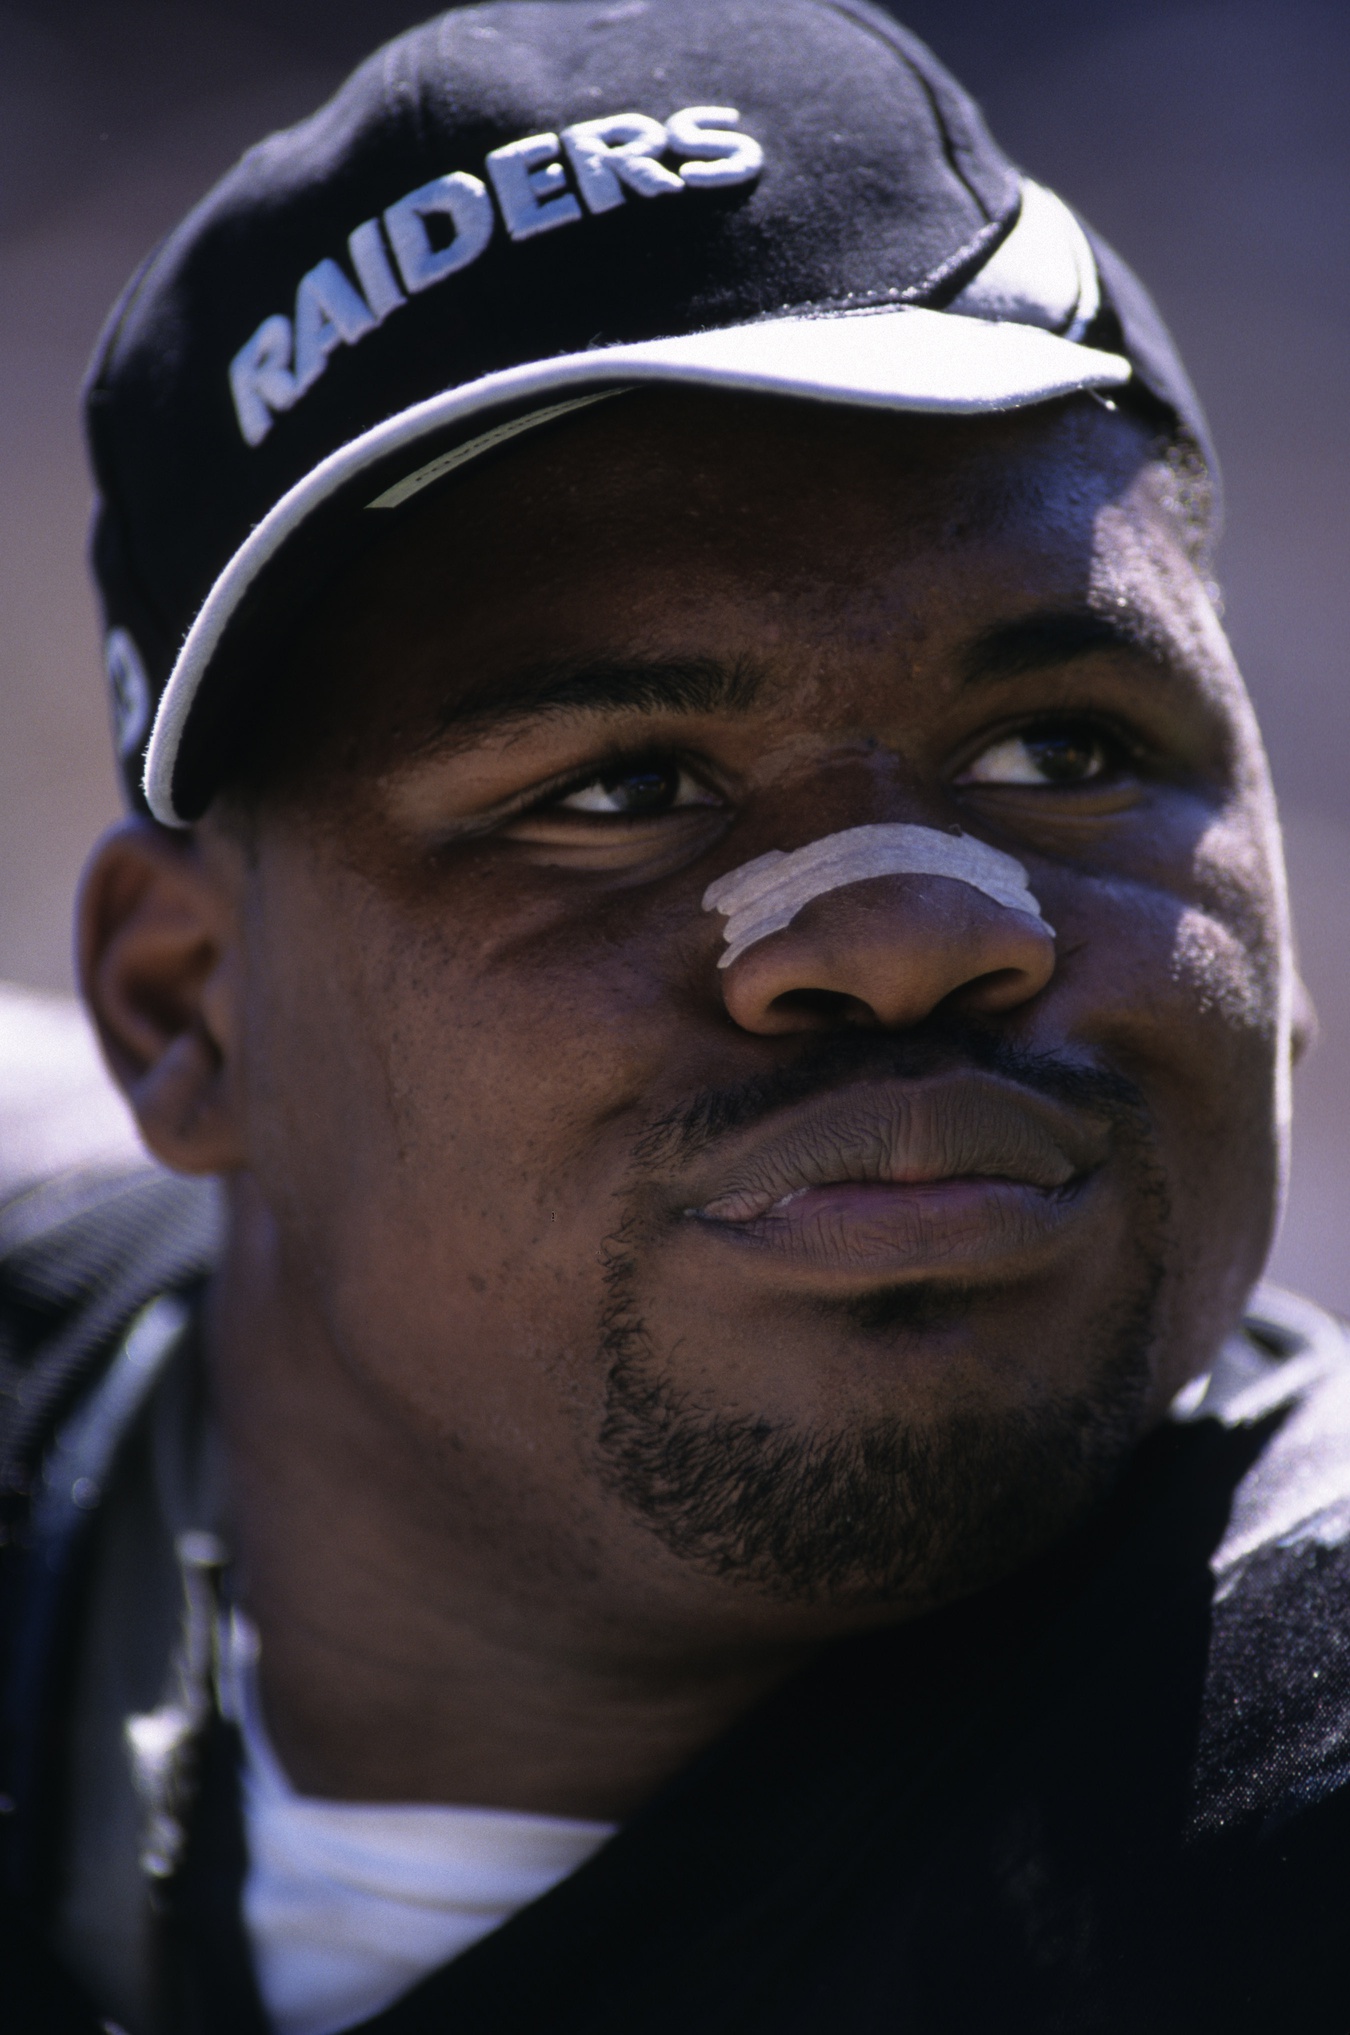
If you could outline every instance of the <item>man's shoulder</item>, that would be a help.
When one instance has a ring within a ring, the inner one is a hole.
[[[209,1272],[219,1249],[220,1224],[215,1183],[184,1179],[145,1163],[113,1171],[71,1171],[30,1186],[0,1205],[0,1379],[4,1386],[0,1418],[0,1474],[5,1491],[21,1495],[69,1409],[95,1384],[120,1338],[142,1308],[165,1291]]]
[[[142,1474],[131,1441],[193,1314],[192,1294],[217,1259],[220,1228],[216,1188],[143,1163],[111,1170],[64,1170],[0,1200],[0,1789],[8,1806],[0,1831],[0,1956],[14,1996],[9,2028],[85,2030],[100,2024],[52,1962],[34,1915],[45,1915],[70,1868],[59,1846],[73,1746],[85,1744],[90,1703],[80,1697],[95,1602],[104,1600],[94,1557],[113,1494],[129,1495],[133,1517]],[[160,1607],[161,1548],[153,1535],[135,1540],[103,1619],[133,1647]],[[103,1774],[89,1793],[102,1823],[120,1792],[123,1680],[108,1711]],[[139,1900],[134,1806],[127,1854],[135,1917]],[[167,1640],[149,1665],[151,1694],[165,1673]],[[122,1832],[115,1826],[96,1856],[103,1867]],[[97,1906],[110,1907],[110,1877],[105,1871]],[[127,1542],[125,1519],[113,1544]]]
[[[1236,1488],[1226,1530],[1211,1560],[1213,1587],[1208,1667],[1196,1767],[1195,1834],[1268,1836],[1350,1786],[1350,1341],[1344,1324],[1315,1305],[1277,1289],[1261,1288],[1253,1298],[1244,1336],[1226,1349],[1193,1418],[1215,1418],[1231,1435],[1251,1437],[1255,1457]]]
[[[1226,1344],[1189,1419],[1217,1418],[1228,1428],[1268,1429],[1269,1438],[1236,1495],[1228,1528],[1213,1561],[1217,1576],[1229,1578],[1262,1547],[1298,1534],[1305,1522],[1350,1504],[1350,1330],[1345,1322],[1315,1303],[1278,1287],[1262,1284],[1255,1292],[1245,1312],[1243,1333]]]

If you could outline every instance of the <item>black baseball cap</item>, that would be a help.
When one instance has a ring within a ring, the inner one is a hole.
[[[1055,196],[1019,173],[990,138],[978,110],[924,46],[866,0],[500,0],[443,14],[379,50],[314,116],[252,148],[141,269],[110,319],[87,385],[87,428],[99,494],[92,553],[105,611],[115,739],[132,804],[171,825],[198,818],[228,775],[277,677],[287,629],[356,553],[421,506],[438,481],[521,433],[653,382],[891,409],[966,414],[1014,409],[1085,391],[1128,396],[1208,452],[1204,419],[1172,343],[1142,286]]]

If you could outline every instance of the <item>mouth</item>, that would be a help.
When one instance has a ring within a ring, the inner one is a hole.
[[[892,1279],[1024,1275],[1053,1254],[1077,1225],[1110,1148],[1107,1124],[990,1075],[973,1071],[919,1080],[861,1084],[814,1100],[777,1119],[769,1132],[722,1159],[717,1176],[685,1214],[705,1235],[810,1272]]]

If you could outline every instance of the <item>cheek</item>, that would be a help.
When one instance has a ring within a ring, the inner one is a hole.
[[[554,1225],[562,1205],[597,1197],[627,1117],[643,1110],[659,1068],[669,1010],[668,990],[596,922],[486,934],[450,909],[389,926],[387,943],[364,961],[361,999],[370,1051],[379,1062],[383,1109],[406,1191],[417,1195],[421,1178],[455,1176],[505,1224],[518,1223],[522,1209],[543,1210]]]
[[[1269,1126],[1270,1099],[1281,1055],[1285,1052],[1287,953],[1286,919],[1280,870],[1263,830],[1243,811],[1207,830],[1197,845],[1193,865],[1194,892],[1177,914],[1168,957],[1168,976],[1176,998],[1215,1051],[1250,1070],[1244,1089],[1229,1098],[1234,1112],[1244,1108],[1266,1130]]]
[[[1233,930],[1197,908],[1183,910],[1173,935],[1167,971],[1174,991],[1197,1020],[1216,1026],[1234,1042],[1250,1042],[1264,1055],[1271,1049],[1278,1019],[1278,989],[1270,954],[1252,950]]]
[[[1174,1127],[1172,1164],[1196,1204],[1196,1230],[1215,1229],[1220,1205],[1227,1210],[1230,1237],[1254,1222],[1263,1240],[1269,1225],[1278,1171],[1280,1001],[1276,958],[1260,946],[1255,949],[1229,925],[1198,907],[1188,907],[1176,918],[1166,959],[1166,987],[1160,992],[1158,1016],[1175,1041],[1162,1091],[1169,1106],[1166,1121]]]
[[[1186,898],[1136,884],[1103,891],[1101,910],[1083,914],[1081,942],[1066,971],[1066,989],[1079,1008],[1083,1034],[1142,1089],[1149,1109],[1168,1200],[1174,1295],[1180,1308],[1172,1333],[1178,1353],[1230,1326],[1264,1262],[1273,1224],[1280,1178],[1283,1029],[1283,966],[1277,883],[1267,862],[1225,849],[1218,830],[1198,846]]]
[[[252,1152],[266,1198],[278,1216],[294,1270],[310,1288],[339,1344],[378,1370],[384,1386],[440,1424],[523,1435],[526,1408],[541,1433],[557,1418],[558,1363],[586,1388],[604,1294],[605,1242],[619,1220],[617,1199],[635,1134],[669,1059],[670,992],[607,919],[525,925],[492,912],[469,884],[457,895],[398,901],[354,877],[324,878],[285,920],[323,929],[299,942],[272,937],[255,972],[267,996],[254,1012],[250,1079]]]

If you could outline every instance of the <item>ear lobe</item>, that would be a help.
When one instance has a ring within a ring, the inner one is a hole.
[[[193,836],[173,834],[145,819],[120,824],[97,846],[83,877],[78,913],[78,960],[81,988],[111,1070],[126,1095],[150,1152],[173,1169],[194,1174],[231,1171],[244,1163],[233,1100],[236,1078],[231,984],[235,957],[233,910],[216,871],[208,869]]]

